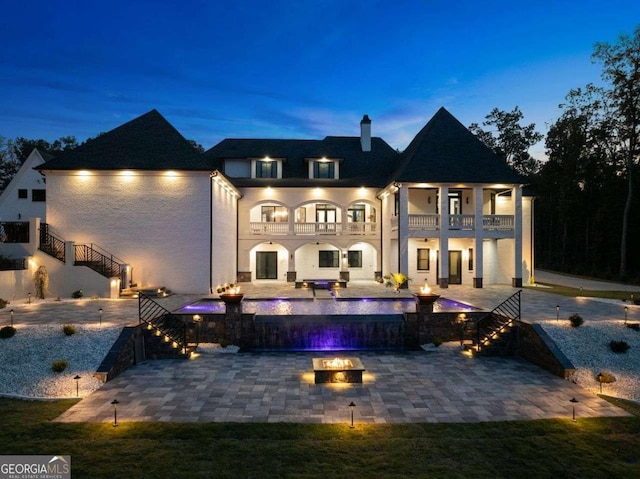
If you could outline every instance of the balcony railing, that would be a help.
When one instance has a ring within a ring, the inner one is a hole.
[[[514,230],[514,215],[483,215],[483,230]]]
[[[342,233],[342,223],[316,222],[318,223],[294,223],[294,232],[296,235],[301,234],[301,235],[310,234],[330,234],[334,235]]]
[[[408,222],[409,230],[439,230],[440,220],[440,215],[430,214],[425,215],[409,214],[408,217]]]
[[[27,263],[26,258],[21,258],[13,259],[0,257],[0,271],[27,270]]]
[[[347,224],[347,234],[360,235],[373,234],[377,233],[377,223],[367,222],[352,222]]]
[[[418,231],[434,231],[440,229],[440,215],[428,214],[424,215],[412,214],[408,214],[408,224],[409,230]],[[510,231],[514,229],[514,215],[483,215],[482,220],[482,230],[505,231]],[[449,215],[449,230],[475,230],[475,215]],[[392,217],[392,227],[397,224],[397,217]]]
[[[343,229],[343,223],[313,222],[307,223],[294,223],[293,235],[314,235],[318,234],[339,235],[360,235],[377,234],[379,230],[377,224],[372,222],[355,222],[347,223]],[[408,214],[408,228],[412,231],[436,231],[441,229],[441,216],[436,214]],[[250,235],[290,235],[289,223],[281,222],[250,222]],[[482,228],[486,231],[512,231],[514,227],[514,215],[482,215]],[[463,230],[472,231],[476,229],[475,215],[448,215],[448,230]],[[391,230],[397,229],[398,217],[391,217]]]
[[[0,222],[0,242],[7,243],[29,243],[30,239],[29,234],[29,222]]]
[[[474,215],[449,215],[449,230],[474,230],[475,219]]]
[[[251,235],[285,235],[289,233],[289,226],[288,222],[251,222],[250,225]]]
[[[369,222],[348,222],[344,228],[342,223],[330,222],[309,222],[305,223],[293,223],[293,235],[311,235],[320,234],[339,235],[343,234],[352,235],[373,235],[378,233],[377,223]],[[250,222],[250,235],[285,235],[289,234],[289,223],[279,222]]]

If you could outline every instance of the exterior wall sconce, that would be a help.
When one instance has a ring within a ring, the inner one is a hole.
[[[117,419],[117,406],[119,403],[120,402],[116,399],[114,399],[111,403],[112,407],[113,405],[114,414],[114,418],[113,427],[117,427],[118,426]]]
[[[576,404],[579,402],[575,397],[570,400],[570,401],[572,404],[572,422],[577,422],[576,417],[576,409],[575,411]]]
[[[355,404],[352,400],[349,405],[350,413],[350,428],[353,429],[354,429],[354,412]]]
[[[431,196],[428,196],[428,204],[431,204]]]
[[[347,253],[343,253],[343,259],[347,259]]]
[[[467,205],[468,203],[469,205],[469,197],[466,197],[465,201]]]

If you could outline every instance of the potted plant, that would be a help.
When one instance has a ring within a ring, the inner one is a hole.
[[[389,287],[393,287],[397,293],[400,289],[408,289],[408,282],[411,280],[403,273],[394,273],[383,276],[386,281],[385,286]]]

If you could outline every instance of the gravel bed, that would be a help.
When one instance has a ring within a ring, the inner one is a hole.
[[[610,373],[616,378],[615,382],[608,384],[602,384],[602,393],[608,395],[632,400],[640,402],[640,332],[627,327],[619,320],[609,320],[585,321],[582,326],[576,328],[572,327],[569,321],[564,320],[558,321],[539,321],[545,330],[576,368],[576,374],[569,378],[586,389],[598,393],[600,392],[600,384],[597,378],[598,373]],[[612,352],[609,345],[611,341],[626,341],[630,347],[626,353],[616,353]]]
[[[76,333],[69,336],[64,334],[62,325],[40,325],[27,327],[17,326],[15,336],[0,340],[0,395],[36,398],[53,398],[76,397],[76,382],[73,378],[77,375],[81,377],[77,382],[79,396],[83,397],[101,386],[102,382],[92,376],[123,329],[119,326],[101,327],[94,325],[74,325]],[[52,372],[52,362],[62,359],[68,360],[68,366],[62,373]]]

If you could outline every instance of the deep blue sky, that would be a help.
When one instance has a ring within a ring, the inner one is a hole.
[[[621,33],[630,34],[640,21],[640,3],[636,0],[498,1],[320,0],[216,1],[118,0],[107,2],[18,0],[4,3],[0,13],[0,135],[8,138],[23,137],[52,139],[74,134],[80,141],[113,128],[156,107],[185,137],[196,140],[208,149],[224,137],[321,138],[327,135],[359,135],[359,121],[366,112],[372,119],[372,132],[401,150],[441,105],[466,125],[481,121],[494,106],[509,111],[517,104],[525,114],[525,122],[535,122],[542,133],[558,115],[557,106],[571,88],[600,80],[600,68],[590,61],[595,41],[615,42]]]

